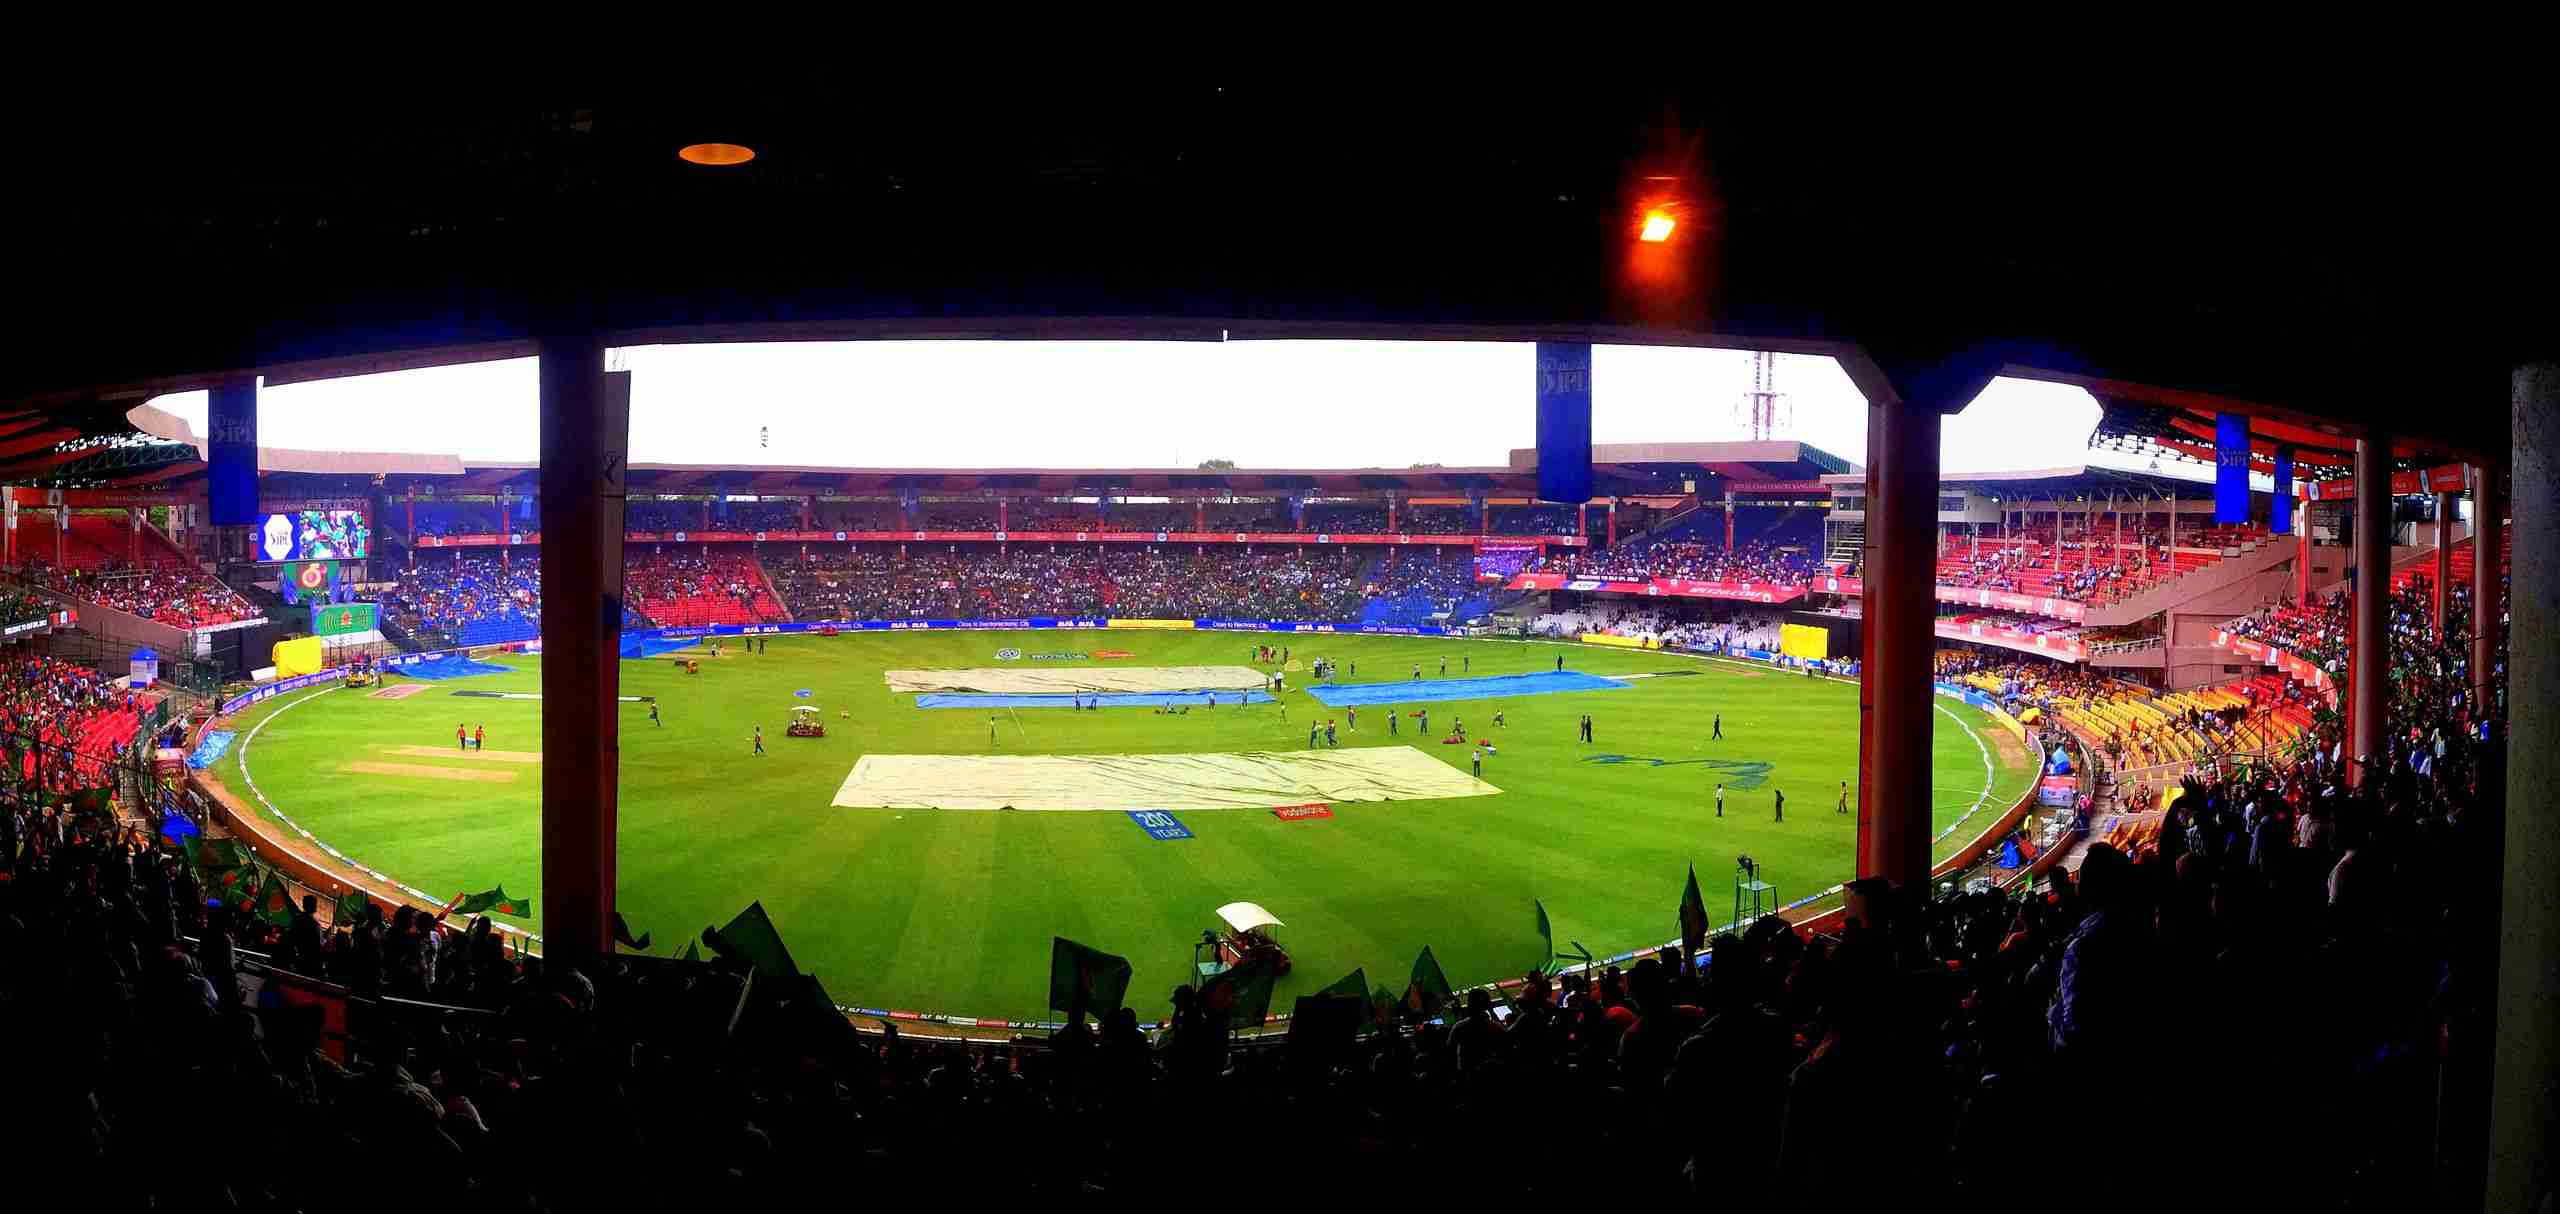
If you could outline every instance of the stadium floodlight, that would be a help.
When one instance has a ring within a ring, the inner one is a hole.
[[[1643,215],[1638,235],[1640,241],[1648,243],[1661,243],[1667,241],[1677,226],[1677,221],[1666,208],[1657,206],[1647,210]]]
[[[681,159],[693,164],[715,167],[724,167],[744,164],[754,159],[756,154],[752,148],[734,143],[707,142],[686,145],[677,152]]]

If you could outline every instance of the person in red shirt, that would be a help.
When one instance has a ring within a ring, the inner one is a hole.
[[[468,734],[465,726],[458,723],[456,732],[458,749],[468,749]]]
[[[475,726],[473,733],[472,750],[485,750],[485,725],[481,726]]]

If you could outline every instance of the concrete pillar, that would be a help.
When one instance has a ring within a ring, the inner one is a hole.
[[[2475,546],[2475,565],[2472,577],[2473,620],[2472,657],[2470,665],[2475,715],[2493,710],[2495,691],[2495,663],[2503,626],[2499,613],[2501,578],[2498,556],[2502,546],[2507,503],[2498,490],[2497,469],[2474,465],[2469,470],[2474,506],[2473,542]]]
[[[2453,544],[2451,537],[2451,524],[2455,511],[2456,495],[2448,492],[2436,493],[2437,535],[2433,590],[2431,602],[2433,627],[2438,639],[2443,638],[2446,612],[2452,574],[2451,552]]]
[[[1869,404],[1867,496],[1867,556],[1864,574],[1865,636],[1861,705],[1858,872],[1912,888],[1924,888],[1929,874],[1932,742],[1932,652],[1934,648],[1934,553],[1931,546],[1940,467],[1941,418],[1931,403],[1880,399]]]
[[[546,538],[540,552],[545,595],[541,725],[543,742],[541,851],[547,956],[572,961],[611,952],[610,916],[615,902],[618,801],[618,635],[622,609],[622,541],[630,374],[604,372],[603,346],[592,334],[543,339],[538,348],[540,432],[539,498]]]
[[[2313,501],[2305,499],[2298,506],[2295,522],[2299,545],[2296,567],[2296,587],[2295,600],[2298,605],[2309,603],[2313,559],[2312,524]]]
[[[2505,846],[2497,973],[2485,1210],[2549,1209],[2560,1187],[2560,988],[2560,883],[2551,878],[2560,861],[2560,816],[2547,811],[2549,793],[2560,775],[2560,655],[2549,642],[2560,616],[2560,408],[2560,362],[2519,367],[2512,379],[2512,450],[2516,532],[2512,576],[2520,584],[2511,604],[2518,643],[2511,646]],[[2496,499],[2492,468],[2475,503],[2475,569],[2475,583],[2491,588],[2477,614],[2495,620]]]
[[[2390,435],[2375,432],[2357,441],[2355,456],[2353,616],[2350,653],[2349,759],[2367,759],[2378,767],[2388,762],[2388,672],[2390,667],[2389,634],[2386,615],[2390,577],[2390,516],[2391,494]],[[2360,786],[2366,777],[2363,765],[2350,765],[2349,781]]]

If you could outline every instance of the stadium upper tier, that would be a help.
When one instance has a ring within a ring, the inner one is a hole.
[[[741,545],[636,548],[626,555],[627,627],[669,627],[802,621],[894,619],[996,619],[1035,616],[1184,618],[1253,618],[1407,626],[1484,614],[1491,606],[1475,585],[1474,563],[1467,553],[1435,549],[1356,549],[1338,546],[1306,550],[1178,549],[974,544],[942,546],[859,545],[823,552],[762,553]],[[438,635],[462,645],[507,643],[540,636],[541,580],[537,561],[510,562],[476,552],[425,553],[383,598],[395,624],[422,637]]]
[[[260,618],[259,610],[203,571],[152,528],[135,528],[123,510],[110,515],[72,511],[58,537],[31,526],[20,531],[14,574],[25,583],[79,600],[178,628],[202,628]]]

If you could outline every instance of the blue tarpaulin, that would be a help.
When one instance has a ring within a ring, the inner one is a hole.
[[[185,761],[191,769],[204,769],[217,762],[235,738],[235,732],[227,730],[208,730]]]
[[[1081,696],[1044,694],[942,693],[921,694],[917,698],[918,709],[962,708],[1074,708],[1077,702],[1104,707],[1172,706],[1185,705],[1204,708],[1210,704],[1212,693],[1197,691],[1090,694]],[[1217,706],[1233,706],[1239,703],[1264,704],[1275,702],[1269,694],[1262,692],[1219,691],[1213,694]]]
[[[1352,684],[1323,684],[1312,687],[1309,693],[1324,704],[1335,707],[1428,702],[1523,696],[1564,692],[1625,689],[1629,682],[1574,672],[1543,672],[1530,674],[1453,679],[1414,679],[1398,682]]]
[[[646,659],[697,646],[701,639],[697,637],[675,638],[628,634],[621,637],[619,644],[619,656],[625,659]]]
[[[448,654],[433,657],[398,667],[396,672],[409,677],[437,680],[487,674],[510,673],[510,668]]]

